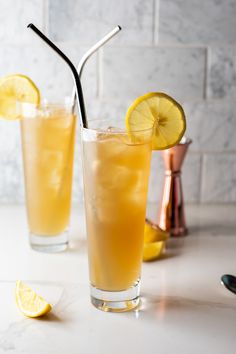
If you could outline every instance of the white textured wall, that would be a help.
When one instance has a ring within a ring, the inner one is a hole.
[[[76,63],[86,49],[117,24],[123,26],[123,31],[108,45],[89,61],[84,72],[83,84],[89,117],[124,117],[127,108],[134,98],[149,91],[165,91],[173,96],[183,104],[187,114],[188,134],[194,141],[185,162],[183,176],[185,199],[190,202],[236,202],[236,19],[236,0],[69,0],[0,0],[0,76],[12,73],[23,73],[29,75],[40,88],[43,96],[56,100],[70,94],[72,83],[69,71],[61,61],[25,27],[30,22],[35,23],[55,41]],[[0,202],[15,202],[23,200],[23,190],[21,156],[18,124],[0,121]],[[159,154],[155,151],[153,158],[149,200],[154,202],[159,199],[163,177],[163,169]],[[79,157],[80,149],[77,143],[75,167],[74,196],[76,200],[82,198],[81,164]]]

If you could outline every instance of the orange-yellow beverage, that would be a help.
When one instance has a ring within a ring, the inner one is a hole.
[[[91,285],[98,289],[112,292],[125,290],[135,285],[140,277],[142,257],[146,203],[150,165],[151,149],[150,139],[142,138],[136,142],[132,142],[127,134],[108,132],[99,133],[88,129],[83,129],[84,174],[85,198],[89,255],[90,277]]]
[[[64,232],[67,228],[69,224],[71,197],[74,149],[75,127],[75,118],[68,109],[63,106],[49,105],[35,110],[31,108],[21,121],[22,147],[23,151],[25,182],[25,187],[28,221],[31,234],[39,236],[56,236]]]

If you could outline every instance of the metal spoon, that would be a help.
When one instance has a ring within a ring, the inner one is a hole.
[[[235,294],[236,294],[236,277],[232,275],[226,274],[224,274],[221,278],[221,282],[227,289]]]

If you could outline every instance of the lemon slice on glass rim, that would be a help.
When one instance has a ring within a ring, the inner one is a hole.
[[[42,316],[48,313],[52,308],[50,304],[46,302],[43,298],[35,293],[29,286],[22,282],[23,281],[18,280],[16,283],[15,294],[16,302],[17,306],[19,309],[25,316],[34,318]]]
[[[0,79],[0,117],[9,120],[14,120],[20,118],[19,113],[17,107],[17,102],[24,103],[29,103],[37,105],[40,103],[40,94],[39,90],[34,83],[29,77],[19,74],[14,74],[16,75],[11,75],[4,77]]]
[[[131,136],[135,137],[135,132],[153,128],[152,146],[153,150],[160,150],[167,149],[177,144],[183,136],[186,129],[186,121],[184,111],[180,104],[171,97],[164,93],[158,92],[151,92],[137,98],[127,111],[126,118],[126,127]]]

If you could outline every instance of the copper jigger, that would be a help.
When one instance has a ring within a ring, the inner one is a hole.
[[[189,146],[192,141],[189,139],[184,137],[179,144],[169,149],[162,151],[162,156],[164,161],[165,171],[165,176],[163,192],[160,207],[158,218],[158,223],[159,227],[165,230],[170,232],[171,236],[183,236],[187,234],[187,230],[185,221],[184,204],[183,194],[181,180],[181,168],[185,156]]]

